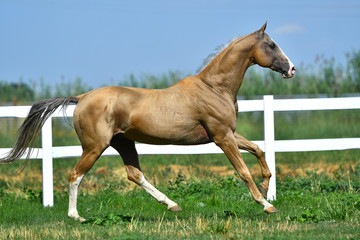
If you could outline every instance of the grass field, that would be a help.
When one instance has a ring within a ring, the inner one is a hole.
[[[226,238],[243,239],[322,239],[326,238],[339,239],[356,239],[360,237],[360,179],[360,163],[339,167],[330,175],[324,172],[317,174],[315,170],[306,172],[300,177],[282,177],[278,179],[278,188],[277,199],[273,204],[281,210],[278,214],[267,215],[263,212],[262,207],[255,204],[244,184],[234,176],[222,176],[209,170],[201,169],[201,165],[184,168],[177,164],[164,169],[161,164],[151,170],[150,164],[144,164],[144,172],[149,172],[148,179],[183,208],[184,212],[174,213],[168,212],[165,206],[159,204],[142,190],[125,180],[124,172],[116,168],[106,167],[113,165],[114,158],[106,158],[95,167],[84,181],[79,199],[78,210],[88,221],[83,225],[66,217],[68,200],[65,180],[56,179],[55,206],[51,208],[43,208],[41,204],[41,191],[35,187],[39,182],[34,180],[35,176],[31,176],[29,169],[36,171],[40,162],[34,162],[23,174],[30,175],[33,180],[22,177],[23,181],[14,184],[14,180],[1,182],[0,221],[0,239],[104,239],[108,238],[117,239],[172,239],[176,238],[185,239],[222,239]],[[58,169],[55,175],[60,174]]]
[[[67,213],[68,202],[67,175],[78,159],[54,159],[55,206],[51,208],[43,208],[41,202],[41,160],[31,160],[21,175],[14,174],[21,165],[21,161],[8,165],[0,165],[0,239],[192,239],[360,239],[360,150],[301,153],[277,153],[277,200],[273,203],[281,212],[267,216],[260,206],[253,201],[244,183],[237,178],[229,162],[223,154],[209,155],[191,155],[141,156],[142,168],[148,180],[181,206],[184,211],[177,213],[168,212],[165,206],[159,204],[144,191],[128,181],[121,159],[117,157],[102,157],[85,178],[80,189],[78,208],[80,214],[89,221],[82,224],[68,218]],[[359,137],[360,121],[360,110],[332,111],[286,113],[276,113],[275,118],[275,139],[330,138],[343,137]],[[257,113],[240,114],[237,131],[253,141],[263,139],[262,114]],[[78,144],[74,130],[64,127],[60,120],[54,120],[54,145]],[[5,121],[0,123],[0,147],[11,147],[14,140],[15,127],[4,127]],[[255,158],[249,154],[242,154],[257,182],[261,181],[259,167]],[[17,124],[11,120],[6,122],[9,126]]]

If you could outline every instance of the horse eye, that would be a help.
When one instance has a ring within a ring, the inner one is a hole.
[[[269,44],[269,46],[271,49],[275,49],[276,45],[273,41],[272,43]]]

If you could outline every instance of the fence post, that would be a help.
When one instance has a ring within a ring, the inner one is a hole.
[[[276,179],[275,156],[275,151],[274,122],[273,95],[265,95],[264,98],[264,134],[265,158],[269,168],[272,175],[269,186],[267,197],[268,200],[276,200]]]
[[[52,117],[50,116],[46,121],[43,126],[41,131],[42,137],[42,174],[43,196],[43,205],[44,207],[48,206],[52,207],[54,205],[53,190],[53,168],[52,145]]]

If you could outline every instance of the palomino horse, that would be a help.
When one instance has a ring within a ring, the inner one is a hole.
[[[255,64],[280,72],[284,78],[292,78],[295,73],[295,67],[285,54],[265,32],[266,22],[261,29],[231,42],[197,75],[187,77],[167,89],[153,90],[113,86],[96,89],[78,96],[49,99],[38,102],[33,105],[28,116],[19,130],[19,135],[14,147],[7,157],[3,158],[0,162],[11,162],[24,155],[28,147],[32,150],[34,140],[45,121],[58,107],[65,107],[71,103],[77,104],[74,114],[74,126],[84,151],[79,161],[69,174],[69,205],[68,216],[81,221],[86,220],[79,216],[77,209],[77,198],[79,186],[83,178],[103,152],[110,146],[116,149],[123,159],[129,180],[135,182],[159,202],[166,205],[169,211],[182,211],[180,207],[157,189],[146,180],[141,170],[134,141],[153,144],[165,144],[188,145],[202,144],[213,142],[222,149],[238,173],[249,189],[256,203],[263,205],[265,213],[273,213],[278,211],[266,198],[271,174],[265,161],[263,151],[256,145],[235,132],[237,117],[237,104],[236,97],[247,68]],[[261,168],[263,180],[258,189],[238,149],[245,149],[257,157]]]

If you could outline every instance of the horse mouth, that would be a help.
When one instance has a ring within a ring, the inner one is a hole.
[[[293,77],[291,76],[286,72],[283,72],[282,74],[282,78],[287,79]]]
[[[296,69],[295,65],[294,67],[293,65],[289,71],[283,71],[282,73],[282,77],[285,78],[291,78],[295,75]]]
[[[286,64],[282,64],[284,63],[276,61],[270,66],[270,70],[271,69],[274,71],[281,73],[283,78],[291,78],[295,75],[296,69],[296,68],[292,63]]]
[[[287,79],[287,78],[291,78],[293,76],[289,75],[289,72],[285,71],[280,71],[281,75],[282,73],[282,78]]]

